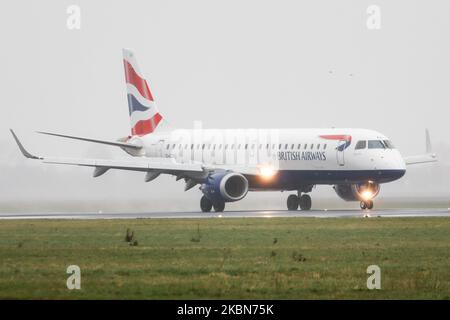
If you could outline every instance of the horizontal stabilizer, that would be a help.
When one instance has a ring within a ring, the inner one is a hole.
[[[426,152],[425,154],[406,157],[404,159],[406,165],[410,165],[426,163],[437,162],[437,155],[434,153],[432,153],[432,148],[430,136],[428,129],[425,129],[425,139],[426,147],[425,145]]]
[[[437,158],[436,154],[433,153],[429,154],[420,155],[405,157],[404,160],[406,165],[410,165],[426,163],[437,162]]]

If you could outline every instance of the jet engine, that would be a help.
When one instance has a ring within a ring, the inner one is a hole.
[[[346,184],[336,185],[333,187],[335,191],[339,197],[346,201],[367,201],[372,199],[379,193],[380,189],[380,185],[372,181],[367,181],[369,182],[354,184]]]
[[[205,196],[214,203],[223,202],[232,202],[240,200],[245,197],[248,191],[248,186],[249,186],[247,178],[241,174],[234,172],[227,171],[223,172],[215,173],[209,176],[205,182],[201,185],[201,189]]]

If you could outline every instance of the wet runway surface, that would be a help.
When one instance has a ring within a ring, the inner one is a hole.
[[[167,218],[171,219],[226,218],[268,218],[287,217],[310,218],[340,218],[385,217],[450,217],[450,209],[382,209],[380,210],[365,211],[359,210],[313,210],[305,212],[301,211],[274,210],[246,211],[227,211],[220,213],[212,212],[208,213],[196,212],[157,212],[129,213],[125,212],[121,213],[101,213],[97,212],[89,213],[0,213],[0,219],[152,219],[156,219]]]

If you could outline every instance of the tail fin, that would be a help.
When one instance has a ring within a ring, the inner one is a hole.
[[[127,91],[127,95],[131,126],[131,131],[132,135],[137,135],[141,136],[152,133],[160,126],[163,119],[160,113],[159,113],[148,85],[139,68],[134,52],[129,49],[123,49],[123,58]]]

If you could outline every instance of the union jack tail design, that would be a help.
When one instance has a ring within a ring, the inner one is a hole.
[[[158,127],[164,118],[159,113],[148,85],[139,68],[134,52],[129,49],[123,49],[123,58],[127,91],[127,96],[131,125],[131,134],[141,136],[154,132]]]

